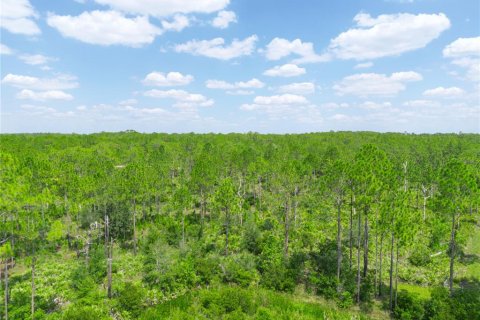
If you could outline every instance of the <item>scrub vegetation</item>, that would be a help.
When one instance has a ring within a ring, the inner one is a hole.
[[[383,319],[480,319],[480,136],[476,134],[447,134],[429,135],[334,132],[293,135],[229,134],[144,134],[129,132],[85,135],[35,134],[0,135],[0,315],[5,319]]]

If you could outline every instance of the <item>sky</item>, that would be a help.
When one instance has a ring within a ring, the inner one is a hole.
[[[135,0],[0,0],[1,29],[1,85],[0,133],[42,132],[81,133],[133,130],[141,132],[234,132],[293,133],[335,131],[411,132],[416,133],[461,132],[480,133],[480,0]]]

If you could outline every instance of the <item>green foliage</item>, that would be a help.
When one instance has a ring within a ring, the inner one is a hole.
[[[357,314],[317,304],[318,295],[344,310],[356,303],[357,241],[369,260],[366,276],[361,272],[360,296],[362,312],[377,312],[375,300],[387,300],[390,259],[390,236],[394,235],[398,253],[399,288],[411,288],[416,284],[427,286],[443,283],[449,272],[449,255],[455,248],[455,280],[452,296],[439,289],[421,298],[399,291],[395,316],[402,319],[421,317],[423,306],[425,319],[462,319],[478,316],[478,285],[475,281],[479,263],[474,238],[479,213],[480,141],[477,135],[412,135],[338,132],[301,135],[217,134],[195,135],[140,134],[126,132],[89,135],[0,135],[0,183],[2,187],[0,202],[0,260],[10,260],[10,319],[24,319],[30,316],[31,284],[31,262],[36,260],[36,319],[137,319],[341,319],[362,318]],[[109,241],[113,241],[112,278],[113,288],[111,300],[107,298],[107,254]],[[373,289],[378,289],[380,248],[382,259],[383,295],[377,298]],[[306,292],[308,302],[279,292]],[[455,246],[449,245],[453,229]],[[133,254],[134,234],[138,250]],[[337,281],[337,258],[341,273]]]
[[[451,305],[449,297],[449,293],[447,289],[442,287],[434,287],[431,291],[431,297],[425,304],[425,319],[451,320],[455,319],[454,315],[451,309]]]
[[[287,296],[258,288],[243,289],[236,287],[223,286],[204,290],[197,291],[159,305],[146,311],[140,318],[144,320],[157,319],[268,319],[300,319],[304,320],[325,319],[336,319],[340,320],[355,319],[367,319],[367,317],[323,306],[314,302],[303,301],[292,296]]]
[[[110,319],[105,311],[95,306],[72,305],[63,313],[62,319],[65,320],[103,320]]]
[[[397,304],[395,307],[393,315],[395,319],[410,320],[418,319],[422,319],[424,315],[424,308],[423,301],[419,299],[416,295],[412,294],[405,290],[398,291]]]
[[[47,239],[48,241],[56,243],[64,237],[66,232],[65,227],[61,220],[55,220],[52,224],[50,229],[47,235]]]
[[[129,315],[134,318],[137,318],[141,312],[143,308],[143,300],[144,294],[142,288],[137,284],[132,283],[127,281],[119,292],[118,295],[118,301],[120,306],[123,310],[127,311]]]
[[[430,251],[428,248],[422,245],[418,245],[413,248],[411,253],[409,257],[409,262],[414,266],[420,267],[428,265],[431,262]]]

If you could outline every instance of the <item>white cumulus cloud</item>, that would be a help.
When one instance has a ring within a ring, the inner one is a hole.
[[[176,45],[174,50],[177,52],[188,53],[223,60],[228,60],[246,55],[251,55],[255,48],[256,43],[258,39],[257,35],[253,35],[242,40],[234,39],[230,45],[225,45],[225,40],[222,38],[215,38],[211,40],[192,40],[185,43]]]
[[[424,97],[425,96],[434,97],[456,97],[461,96],[465,94],[465,92],[463,89],[456,87],[447,87],[449,88],[441,87],[436,87],[438,88],[429,89],[423,92]]]
[[[267,115],[270,120],[280,120],[293,121],[301,123],[321,123],[323,120],[318,107],[311,105],[307,99],[304,96],[292,94],[280,94],[282,95],[264,96],[258,96],[254,98],[253,103],[249,104],[244,104],[240,106],[240,110],[251,112],[258,112]]]
[[[230,0],[134,0],[136,1],[128,0],[95,0],[98,4],[107,5],[114,9],[131,14],[152,15],[150,16],[162,17],[171,15],[177,13],[212,13],[224,9],[229,4]]]
[[[224,29],[228,28],[229,24],[232,23],[236,23],[237,21],[236,15],[235,12],[222,10],[223,11],[218,12],[218,15],[213,19],[211,23],[212,25],[213,26],[217,28]]]
[[[33,19],[37,18],[37,14],[32,6],[28,0],[2,0],[0,14],[0,26],[5,29],[12,33],[32,36],[33,35],[37,35],[41,33],[41,31]]]
[[[173,89],[169,90],[160,90],[154,89],[145,92],[144,95],[148,97],[164,99],[172,99],[177,102],[173,106],[182,109],[194,109],[197,107],[208,107],[213,105],[215,100],[209,99],[201,94],[190,93],[186,91],[182,90],[177,90]]]
[[[467,70],[467,76],[470,80],[480,82],[480,37],[473,37],[471,38],[459,38],[448,45],[444,48],[443,53],[444,57],[452,59],[453,64]]]
[[[474,56],[480,56],[480,37],[474,37],[472,38],[459,38],[451,43],[445,47],[443,51],[443,56],[451,58],[456,58]]]
[[[314,83],[308,82],[303,82],[299,83],[293,83],[286,85],[280,86],[277,91],[281,93],[287,93],[300,95],[304,95],[313,94],[315,91],[315,87]]]
[[[267,76],[276,77],[292,77],[302,75],[306,73],[306,72],[305,68],[298,67],[297,65],[293,64],[285,64],[283,65],[274,67],[265,71],[263,74]]]
[[[72,89],[78,87],[78,83],[76,77],[68,75],[59,75],[53,78],[40,78],[29,76],[12,74],[8,73],[2,80],[2,83],[10,85],[14,87],[23,89],[42,90],[46,91],[51,90],[59,90]]]
[[[21,60],[27,64],[34,65],[43,65],[51,61],[55,59],[39,54],[36,54],[32,55],[28,54],[24,54],[19,57]]]
[[[259,80],[255,78],[252,79],[247,81],[241,81],[233,83],[229,83],[225,81],[217,80],[207,80],[205,84],[207,88],[214,89],[232,90],[233,89],[243,89],[262,88],[266,85],[265,84]]]
[[[354,68],[357,69],[365,69],[369,68],[373,66],[373,62],[363,62],[365,63],[360,63],[356,64]]]
[[[64,100],[66,101],[73,100],[73,96],[65,92],[60,90],[56,90],[42,91],[38,92],[27,89],[24,89],[18,93],[16,97],[19,99],[27,99],[40,101],[51,100]]]
[[[162,24],[163,29],[167,31],[176,31],[178,32],[189,26],[190,24],[189,18],[187,16],[180,14],[176,14],[171,21],[166,20],[162,20],[161,24]]]
[[[308,101],[304,96],[292,94],[281,94],[283,95],[263,96],[259,96],[255,97],[254,102],[255,104],[262,105],[291,105],[306,104],[309,102]]]
[[[329,60],[328,55],[319,55],[315,53],[314,48],[312,43],[308,42],[302,42],[299,38],[292,41],[285,39],[276,37],[269,43],[264,51],[265,55],[268,60],[278,60],[289,55],[294,54],[301,57],[294,60],[292,62],[298,64],[305,63],[320,62]]]
[[[384,74],[370,73],[366,73],[351,75],[344,78],[338,83],[333,86],[333,88],[338,95],[353,95],[362,97],[373,96],[393,96],[406,89],[406,82],[418,81],[422,80],[422,76],[416,72],[410,71],[407,72],[401,72],[393,73],[389,76]]]
[[[106,46],[113,45],[121,45],[133,47],[139,47],[143,45],[152,43],[156,37],[162,33],[161,29],[151,24],[147,16],[141,16],[129,18],[118,12],[114,11],[93,11],[89,12],[84,12],[77,16],[49,14],[47,21],[48,25],[56,29],[65,37],[73,38],[86,43]]]
[[[184,75],[179,72],[171,72],[167,73],[157,72],[152,72],[147,75],[143,81],[143,84],[151,86],[180,86],[187,85],[193,81],[194,77],[191,75]]]
[[[347,59],[364,60],[396,55],[422,48],[438,37],[441,33],[449,28],[451,24],[447,16],[443,13],[435,14],[410,14],[406,13],[394,14],[385,14],[373,17],[366,13],[359,13],[353,18],[356,23],[355,28],[350,29],[342,33],[330,41],[328,52],[340,59]]]
[[[7,46],[3,44],[0,43],[0,55],[9,55],[13,54],[13,50]]]

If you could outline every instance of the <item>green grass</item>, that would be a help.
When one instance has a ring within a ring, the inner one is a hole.
[[[403,289],[411,293],[417,294],[419,297],[426,300],[430,298],[430,289],[427,287],[406,283],[398,283],[398,290],[402,290]]]
[[[474,229],[472,237],[470,238],[465,251],[467,254],[476,255],[478,259],[474,262],[466,266],[465,276],[468,278],[480,279],[480,227],[476,226]]]
[[[255,287],[249,288],[244,288],[225,286],[219,286],[206,289],[200,289],[147,310],[140,319],[246,319],[288,319],[305,320],[336,319],[340,320],[363,319],[372,319],[371,317],[356,311],[339,309],[334,306],[309,299],[307,300],[294,295],[275,292]]]

